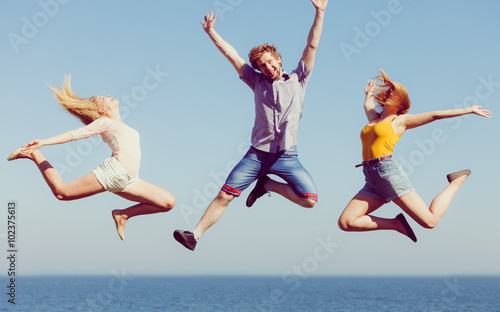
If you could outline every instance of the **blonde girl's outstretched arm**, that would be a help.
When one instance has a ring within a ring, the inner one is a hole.
[[[488,118],[491,117],[491,112],[487,110],[483,110],[481,106],[472,105],[474,106],[463,108],[438,111],[434,111],[420,114],[412,115],[402,115],[399,121],[399,123],[407,129],[411,129],[427,124],[436,120],[456,117],[468,114],[476,114],[476,115]]]
[[[32,152],[36,150],[45,145],[50,145],[61,144],[80,139],[87,138],[100,134],[106,131],[111,122],[109,118],[98,118],[91,123],[85,126],[75,130],[65,132],[56,136],[47,139],[41,140],[34,140],[23,147],[27,149],[27,151]]]
[[[374,81],[370,81],[368,85],[364,87],[365,92],[366,96],[364,105],[365,113],[369,122],[371,122],[376,119],[378,119],[380,115],[377,113],[375,109],[376,105],[375,106],[374,92],[376,87],[376,83]]]
[[[69,142],[73,140],[73,138],[72,134],[68,131],[53,137],[41,140],[40,139],[36,139],[25,145],[23,145],[23,148],[27,148],[25,149],[30,152],[34,152],[35,151],[41,147],[46,145],[50,145],[61,144]]]

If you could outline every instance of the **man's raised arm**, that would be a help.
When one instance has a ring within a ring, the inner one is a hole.
[[[203,22],[201,22],[205,31],[216,46],[219,50],[229,61],[234,67],[238,73],[241,78],[243,76],[244,70],[246,63],[244,59],[240,57],[236,50],[219,35],[214,29],[214,25],[217,15],[214,16],[212,11],[209,15],[207,12]]]
[[[305,63],[309,71],[314,67],[315,55],[318,47],[323,25],[324,15],[328,0],[310,0],[316,9],[315,18],[307,39],[307,45],[303,52],[302,59]]]

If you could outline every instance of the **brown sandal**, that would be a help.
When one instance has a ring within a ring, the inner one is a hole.
[[[402,213],[401,213],[397,215],[396,218],[403,226],[406,232],[408,237],[414,242],[417,242],[417,238],[410,226],[406,220],[406,219]]]
[[[469,175],[471,174],[471,170],[467,169],[456,172],[452,173],[451,173],[447,175],[447,179],[450,183],[460,177],[464,175],[470,176]]]

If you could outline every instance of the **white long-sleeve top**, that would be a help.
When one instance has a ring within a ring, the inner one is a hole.
[[[140,142],[140,135],[136,130],[128,126],[122,122],[107,118],[108,117],[101,117],[88,125],[72,131],[69,131],[74,140],[91,137],[100,134],[104,142],[108,144],[112,151],[111,157],[115,157],[131,177],[138,175],[141,157]]]

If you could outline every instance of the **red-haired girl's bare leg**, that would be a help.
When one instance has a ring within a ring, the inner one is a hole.
[[[439,222],[447,210],[453,198],[458,190],[463,184],[468,175],[464,175],[449,183],[444,190],[437,195],[431,203],[430,207],[428,207],[418,194],[414,191],[399,198],[393,201],[399,206],[418,223],[425,228],[434,228]]]

